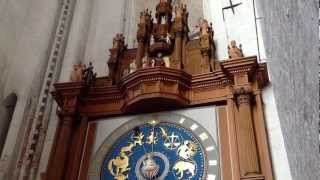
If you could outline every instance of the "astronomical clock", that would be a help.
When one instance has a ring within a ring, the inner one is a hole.
[[[266,63],[258,63],[256,56],[246,56],[246,52],[233,40],[227,48],[228,60],[217,60],[215,34],[213,25],[204,19],[199,22],[197,36],[190,37],[188,23],[188,7],[179,1],[160,0],[154,11],[146,10],[140,13],[137,36],[137,48],[129,49],[122,34],[116,34],[113,40],[108,59],[108,76],[97,77],[92,63],[75,65],[69,82],[60,82],[55,84],[52,94],[58,105],[57,112],[59,120],[47,170],[44,179],[49,180],[274,180],[273,176],[265,123],[262,94],[263,89],[269,82]]]
[[[105,139],[98,149],[92,162],[92,167],[89,171],[89,180],[127,179],[137,179],[141,180],[158,179],[168,180],[175,179],[219,179],[219,156],[216,138],[214,107],[206,107],[208,108],[194,109],[186,112],[204,113],[210,116],[212,120],[211,122],[201,121],[197,121],[187,116],[173,112],[160,113],[148,115],[144,115],[132,118],[127,122],[120,126]],[[210,134],[204,125],[212,128]],[[192,116],[201,118],[200,114]],[[114,120],[110,119],[108,125]],[[102,127],[104,122],[100,122]],[[97,130],[102,132],[102,129]]]

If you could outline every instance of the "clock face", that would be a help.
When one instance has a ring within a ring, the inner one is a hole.
[[[130,122],[119,128],[111,136],[112,141],[102,160],[100,170],[100,180],[110,180],[114,179],[119,180],[148,180],[152,179],[163,180],[172,180],[176,179],[181,180],[193,179],[197,180],[204,179],[218,179],[218,157],[217,146],[207,131],[193,120],[184,116],[173,114],[168,115],[147,116],[131,120]]]

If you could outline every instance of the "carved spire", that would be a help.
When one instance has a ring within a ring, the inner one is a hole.
[[[127,48],[125,44],[125,38],[123,35],[123,34],[118,33],[113,39],[113,46],[110,50],[109,48],[110,56],[108,62],[109,72],[109,76],[112,80],[114,84],[115,80],[115,79],[120,57],[121,57],[124,52],[125,49]]]

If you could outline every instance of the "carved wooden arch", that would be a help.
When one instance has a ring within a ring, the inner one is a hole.
[[[228,60],[221,62],[221,69],[213,72],[196,75],[190,75],[182,70],[160,67],[141,69],[120,79],[118,83],[114,85],[109,77],[98,78],[92,87],[87,87],[84,82],[57,83],[53,94],[59,106],[58,112],[60,119],[54,146],[52,150],[46,178],[48,180],[67,179],[86,179],[86,171],[90,158],[90,137],[93,138],[94,128],[89,126],[89,122],[102,117],[116,116],[133,113],[142,113],[148,111],[157,111],[198,106],[209,104],[219,104],[219,129],[223,180],[238,180],[242,179],[261,180],[272,180],[273,178],[265,124],[263,112],[261,92],[263,87],[268,83],[267,64],[258,64],[256,57],[243,58]],[[153,110],[146,107],[156,102],[158,108]]]

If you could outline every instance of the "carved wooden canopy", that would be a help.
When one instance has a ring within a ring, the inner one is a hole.
[[[221,69],[213,72],[195,75],[191,75],[183,70],[179,70],[165,67],[152,67],[138,70],[120,79],[117,84],[112,84],[112,80],[108,77],[101,77],[97,79],[93,86],[89,87],[83,82],[75,82],[59,83],[55,84],[55,89],[54,96],[62,110],[68,107],[68,99],[72,96],[78,99],[76,107],[77,112],[83,116],[91,117],[104,116],[128,113],[161,110],[173,108],[179,108],[198,105],[225,102],[228,95],[234,94],[236,89],[250,89],[251,92],[261,89],[268,81],[266,63],[258,64],[255,56],[229,60],[221,62]]]

